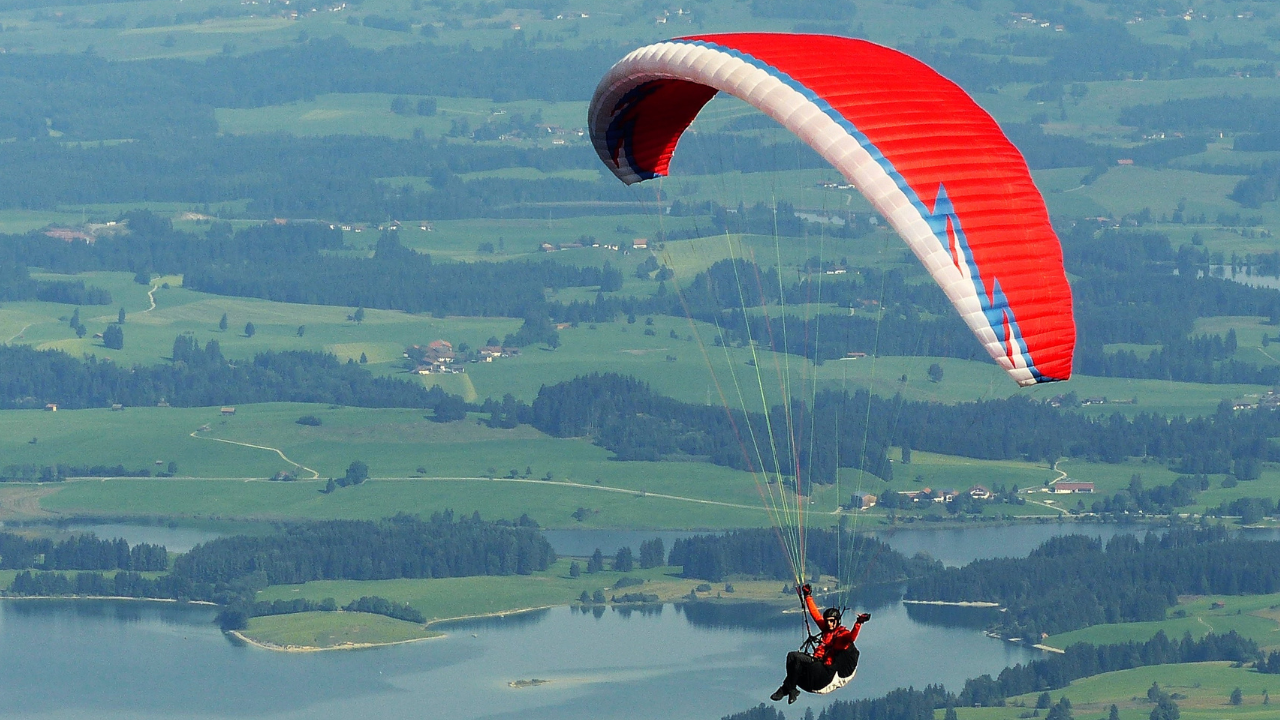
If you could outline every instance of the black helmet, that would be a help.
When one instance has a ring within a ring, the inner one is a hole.
[[[838,608],[832,607],[826,609],[823,613],[823,618],[830,623],[838,624],[841,622],[842,614]]]

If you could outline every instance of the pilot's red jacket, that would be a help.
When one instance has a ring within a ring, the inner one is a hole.
[[[833,658],[853,645],[860,631],[861,623],[855,623],[851,629],[838,624],[833,628],[828,628],[827,623],[811,595],[806,594],[804,598],[808,611],[821,631],[821,638],[813,653],[814,658],[820,660],[826,665],[830,665]]]

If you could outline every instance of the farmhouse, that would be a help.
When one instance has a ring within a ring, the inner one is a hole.
[[[968,490],[968,494],[973,498],[979,500],[989,500],[992,496],[992,492],[983,486],[979,485],[974,485]]]
[[[404,352],[403,356],[415,365],[413,372],[422,375],[437,373],[454,373],[463,371],[452,366],[455,356],[452,344],[445,340],[440,339],[430,342],[427,346],[413,345]]]
[[[1052,485],[1052,491],[1056,494],[1090,493],[1094,493],[1095,489],[1095,484],[1090,482],[1080,482],[1068,481],[1066,482],[1058,482]]]

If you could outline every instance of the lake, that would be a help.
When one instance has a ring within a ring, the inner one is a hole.
[[[1162,532],[1160,528],[1137,524],[1127,525],[1060,522],[970,526],[876,528],[865,532],[907,555],[923,552],[949,566],[963,565],[976,559],[1005,556],[1022,557],[1051,537],[1067,534],[1083,534],[1106,541],[1118,534],[1134,534],[1141,536],[1151,530]],[[542,532],[559,556],[589,557],[597,547],[607,556],[613,555],[624,545],[637,551],[641,542],[661,537],[668,552],[676,540],[700,534],[694,531],[662,531],[587,529],[556,529]],[[236,532],[253,532],[263,530],[256,525],[224,531],[214,529],[126,523],[67,525],[68,532],[92,532],[101,538],[123,538],[131,544],[144,543],[159,544],[174,552],[188,552],[194,545]],[[1280,529],[1246,529],[1236,531],[1255,540],[1280,540]]]
[[[558,720],[585,718],[713,720],[764,701],[781,680],[783,658],[801,639],[797,615],[782,619],[750,607],[667,606],[643,612],[606,609],[598,615],[565,607],[505,618],[447,624],[445,638],[373,650],[286,654],[237,645],[217,631],[211,608],[164,603],[84,600],[0,600],[0,696],[4,713],[29,718],[261,718],[429,717]],[[856,681],[835,698],[876,696],[896,687],[941,682],[958,689],[966,678],[1040,656],[1035,651],[985,637],[979,630],[932,616],[919,620],[897,601],[877,607],[859,642],[863,660]],[[806,696],[787,715],[799,717],[809,702],[817,712],[834,698]],[[532,677],[552,681],[545,685],[514,690],[507,683]]]
[[[1101,539],[1105,542],[1117,534],[1136,534],[1140,537],[1153,528],[1143,525],[1128,525],[1056,522],[1005,525],[883,528],[879,526],[864,533],[882,541],[908,556],[923,552],[947,565],[964,565],[976,559],[999,557],[1022,557],[1051,537],[1067,534],[1081,534]],[[628,531],[584,529],[580,530],[546,530],[544,535],[559,555],[588,556],[598,547],[606,555],[611,555],[625,545],[637,551],[640,542],[657,537],[661,537],[668,552],[676,539],[689,537],[699,533],[674,531]]]
[[[446,638],[371,650],[286,654],[233,643],[213,625],[214,608],[169,603],[86,600],[4,600],[0,602],[0,713],[28,718],[270,718],[431,717],[542,720],[636,718],[713,720],[764,701],[781,680],[783,657],[802,640],[798,615],[781,616],[765,606],[698,604],[637,610],[556,608],[534,613],[440,625]],[[786,713],[794,720],[810,705],[816,712],[833,700],[878,696],[896,687],[940,682],[957,691],[965,679],[1042,656],[1038,652],[982,635],[993,610],[901,605],[896,592],[882,590],[853,604],[874,614],[858,644],[864,656],[856,681],[833,697],[806,696]],[[1021,555],[1053,535],[1078,532],[1106,539],[1120,532],[1145,533],[1146,527],[1053,523],[965,528],[878,530],[874,534],[906,554],[922,551],[953,565],[981,557]],[[558,552],[584,554],[597,547],[608,553],[658,535],[667,544],[690,533],[575,531],[548,532]],[[123,536],[132,542],[170,539],[181,545],[209,537],[162,534],[176,529],[112,524],[94,528],[102,537]],[[551,683],[514,690],[507,683],[536,677]],[[1242,531],[1255,539],[1280,540],[1280,530]]]

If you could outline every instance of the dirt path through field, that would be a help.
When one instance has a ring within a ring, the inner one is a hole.
[[[277,448],[218,438],[199,435],[199,429],[189,434],[193,439],[213,441],[245,447],[273,452],[286,462],[301,470],[311,473],[312,475],[311,479],[319,479],[319,473],[312,469],[294,461],[287,457],[281,450]]]
[[[44,509],[40,505],[40,500],[57,492],[60,488],[47,485],[16,485],[8,487],[0,488],[0,520],[13,520],[51,517],[57,515]]]

